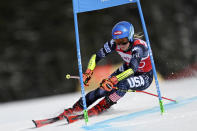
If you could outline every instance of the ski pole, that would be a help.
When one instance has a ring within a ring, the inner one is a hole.
[[[151,95],[157,97],[158,97],[158,95],[144,91],[137,91],[135,92],[140,92]],[[177,103],[177,101],[172,99],[168,98],[162,96],[162,98],[167,100],[172,101],[176,103]]]
[[[131,90],[132,89],[127,90],[123,90],[119,89],[120,91],[129,92],[139,92],[143,93],[157,97],[159,96],[157,95],[149,92],[143,91]],[[169,98],[163,97],[162,98],[164,99],[175,102],[176,104],[177,102],[177,101]],[[117,89],[118,89],[118,88],[117,87]]]
[[[158,95],[145,91],[140,91],[134,90],[128,89],[130,90],[123,90],[119,89],[120,91],[129,92],[139,92],[143,93],[157,97],[158,97]],[[66,77],[66,79],[70,79],[71,78],[75,79],[79,79],[79,76],[72,76],[69,74],[67,74]],[[177,103],[177,101],[166,97],[162,97],[163,99],[171,101]],[[116,89],[118,89],[117,87]]]
[[[72,79],[70,78],[75,79],[80,79],[80,77],[78,76],[72,76],[69,74],[68,74],[64,77],[67,79]]]

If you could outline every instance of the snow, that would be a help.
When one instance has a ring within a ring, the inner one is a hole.
[[[89,118],[89,122],[85,126],[85,122],[82,120],[76,122],[69,125],[66,124],[66,120],[61,121],[44,127],[31,129],[34,126],[31,120],[36,119],[41,119],[46,118],[53,117],[57,115],[62,112],[64,108],[69,107],[80,97],[80,93],[75,93],[67,95],[62,95],[50,97],[8,103],[0,104],[0,131],[29,131],[33,130],[38,131],[64,131],[62,130],[71,131],[133,131],[167,131],[196,131],[197,129],[196,125],[197,121],[197,77],[193,77],[195,78],[191,78],[169,81],[164,81],[160,82],[160,87],[162,96],[177,100],[178,104],[167,100],[163,100],[165,111],[164,115],[160,113],[158,98],[147,94],[141,93],[127,93],[119,102],[106,112],[101,115]],[[150,88],[145,91],[149,92],[156,94],[155,84],[152,84]]]

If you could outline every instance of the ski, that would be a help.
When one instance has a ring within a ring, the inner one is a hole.
[[[69,116],[65,116],[63,117],[67,120],[68,124],[75,122],[81,119],[84,119],[84,115],[82,114],[80,115],[73,115]]]
[[[60,120],[60,118],[59,117],[56,117],[47,119],[39,120],[32,120],[33,124],[34,123],[36,128],[37,128],[51,124]]]
[[[31,121],[35,124],[35,128],[37,128],[51,124],[56,122],[60,120],[62,120],[62,118],[60,118],[59,116],[57,117],[47,119],[39,120],[33,120]],[[85,119],[84,118],[83,114],[79,115],[75,115],[65,116],[62,117],[68,122],[65,124],[69,124],[77,121],[81,119]]]

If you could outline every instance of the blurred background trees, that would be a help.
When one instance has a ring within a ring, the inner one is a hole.
[[[76,52],[75,39],[74,24],[72,8],[72,1],[60,0],[56,1],[42,0],[35,0],[31,1],[23,0],[8,0],[6,1],[0,1],[0,102],[25,99],[51,95],[61,94],[76,91],[76,80],[70,80],[68,81],[63,78],[68,73],[78,75],[78,69]],[[195,35],[197,31],[197,17],[196,10],[197,2],[193,0],[188,1],[184,0],[177,1],[173,0],[157,1],[159,0],[141,0],[142,7],[147,27],[155,60],[157,70],[161,73],[163,77],[167,77],[172,73],[177,72],[197,62],[197,48]],[[102,47],[105,42],[111,39],[111,28],[118,22],[124,20],[129,21],[134,25],[136,32],[143,32],[136,5],[130,4],[91,12],[78,14],[81,49],[83,66],[84,71],[89,59],[92,54]],[[118,55],[112,55],[101,62],[100,64],[113,64],[122,62],[116,59]]]

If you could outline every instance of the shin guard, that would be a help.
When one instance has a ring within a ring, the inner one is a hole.
[[[110,98],[109,100],[109,97],[106,97],[104,98],[97,104],[95,106],[88,110],[88,116],[92,116],[97,115],[103,112],[104,111],[105,111],[111,107],[112,105],[116,103],[117,102],[113,102]]]
[[[83,110],[83,106],[81,104],[81,99],[79,99],[73,106],[72,108],[65,109],[63,113],[62,112],[59,116],[58,115],[59,119],[63,119],[65,115],[66,116],[76,115],[82,112]]]

